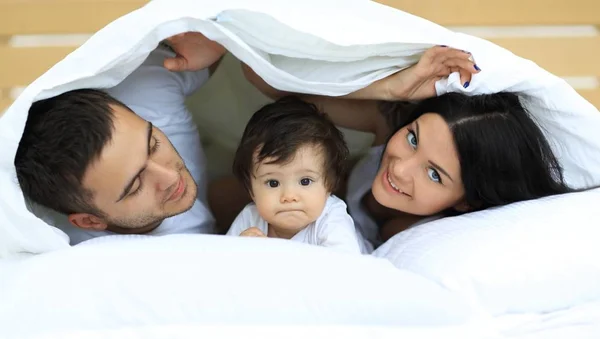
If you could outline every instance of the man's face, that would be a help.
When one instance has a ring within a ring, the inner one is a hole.
[[[182,213],[190,209],[194,203],[197,195],[196,184],[180,156],[163,133],[125,107],[113,105],[114,116],[113,120],[114,128],[112,138],[104,148],[98,160],[92,163],[86,172],[83,181],[84,187],[93,193],[93,205],[105,214],[102,216],[91,217],[93,225],[77,225],[80,227],[99,230],[103,228],[118,233],[146,233],[157,227],[165,218]]]

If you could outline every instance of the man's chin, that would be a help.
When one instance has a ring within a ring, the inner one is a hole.
[[[145,234],[150,232],[158,228],[164,219],[157,221],[152,223],[141,227],[125,227],[114,225],[109,225],[106,230],[114,233],[121,234]]]

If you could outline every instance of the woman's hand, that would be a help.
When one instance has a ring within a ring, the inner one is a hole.
[[[466,89],[469,85],[471,80],[472,74],[478,73],[480,70],[474,62],[471,54],[467,52],[443,46],[436,46],[426,51],[417,64],[381,80],[385,85],[383,89],[388,100],[418,100],[436,96],[435,86],[435,82],[455,72],[459,72],[461,83]]]
[[[173,36],[167,39],[170,45],[177,55],[171,58],[164,59],[164,67],[171,71],[195,71],[207,68],[219,60],[225,54],[226,49],[218,43],[207,38],[203,34],[196,32],[188,32]]]
[[[255,227],[250,227],[242,232],[241,234],[240,232],[240,236],[253,237],[266,237],[266,236],[259,228]]]

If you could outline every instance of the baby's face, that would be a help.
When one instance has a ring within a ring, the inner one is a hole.
[[[317,219],[321,215],[330,192],[325,188],[325,177],[323,171],[324,158],[319,150],[309,146],[305,146],[298,149],[294,158],[287,164],[269,164],[270,159],[266,159],[255,167],[251,183],[253,199],[261,216],[271,226],[292,236]]]

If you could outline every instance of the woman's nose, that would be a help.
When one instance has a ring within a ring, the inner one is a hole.
[[[397,180],[405,182],[409,181],[412,176],[414,175],[415,171],[419,166],[418,160],[415,156],[412,156],[401,159],[398,159],[393,163],[392,168],[392,174]]]

